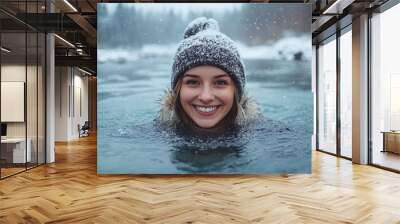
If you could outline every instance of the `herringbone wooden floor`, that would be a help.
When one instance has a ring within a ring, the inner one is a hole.
[[[265,176],[105,176],[97,176],[96,171],[96,137],[91,137],[66,144],[56,144],[56,163],[40,167],[4,180],[0,181],[0,223],[212,223],[385,223],[400,223],[400,175],[368,166],[351,165],[351,162],[318,152],[313,153],[313,175]]]

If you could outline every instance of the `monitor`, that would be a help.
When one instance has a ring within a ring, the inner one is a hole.
[[[1,123],[1,136],[7,136],[7,124],[5,123]]]

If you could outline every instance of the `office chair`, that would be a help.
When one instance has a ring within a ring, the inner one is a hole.
[[[78,124],[79,134],[79,138],[82,137],[86,137],[90,134],[88,133],[90,128],[89,121],[85,121],[84,125],[81,127],[80,128]]]

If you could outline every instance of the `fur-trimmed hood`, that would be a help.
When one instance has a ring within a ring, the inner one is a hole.
[[[263,117],[257,104],[253,99],[249,97],[247,93],[244,93],[239,103],[238,112],[237,116],[235,120],[235,124],[241,126],[248,124],[254,121]],[[174,125],[180,122],[178,117],[175,113],[174,109],[175,99],[176,98],[172,90],[167,90],[164,96],[160,100],[161,108],[159,112],[158,121],[164,124]]]

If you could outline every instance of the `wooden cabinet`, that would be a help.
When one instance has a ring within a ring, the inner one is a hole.
[[[399,131],[395,132],[389,131],[391,132],[382,132],[383,134],[383,152],[390,152],[400,154],[400,133]]]

